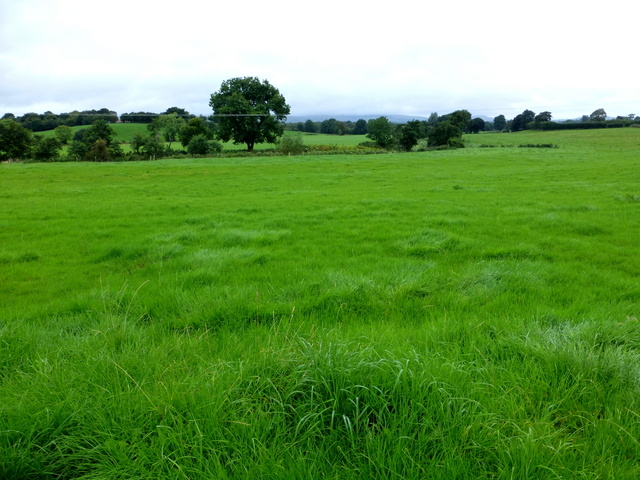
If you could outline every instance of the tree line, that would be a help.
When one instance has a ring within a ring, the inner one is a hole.
[[[199,155],[221,152],[223,146],[214,139],[214,129],[212,123],[201,117],[191,116],[188,121],[176,113],[156,115],[147,126],[147,134],[136,133],[130,141],[131,151],[125,154],[116,139],[116,133],[109,123],[100,117],[86,128],[76,129],[66,125],[59,125],[53,130],[54,136],[44,136],[33,132],[13,119],[0,119],[0,161],[15,160],[58,161],[62,160],[73,161],[94,161],[101,162],[121,160],[154,159],[176,154],[172,147],[173,142],[180,141],[186,154]],[[63,145],[67,146],[65,156],[61,155]]]
[[[26,128],[33,132],[39,132],[52,130],[59,126],[64,125],[72,127],[77,126],[90,126],[97,120],[103,120],[108,123],[126,122],[127,123],[151,123],[157,116],[175,113],[187,121],[195,116],[182,108],[176,107],[170,107],[166,111],[161,113],[143,112],[136,112],[126,113],[119,115],[114,111],[107,108],[96,109],[79,111],[75,109],[73,112],[56,114],[50,111],[40,114],[31,112],[20,116],[16,116],[12,113],[5,113],[0,120],[14,120]]]
[[[33,132],[38,132],[52,130],[59,126],[63,125],[71,127],[78,126],[87,126],[92,124],[97,120],[103,120],[109,123],[116,123],[119,119],[118,114],[114,111],[105,108],[80,111],[75,110],[69,113],[54,114],[53,112],[48,111],[42,114],[34,113],[30,113],[20,116],[16,116],[11,113],[5,113],[0,120],[13,120]]]
[[[29,159],[43,161],[60,159],[62,145],[68,144],[66,160],[107,161],[118,159],[156,158],[175,153],[171,148],[173,142],[180,141],[187,154],[203,155],[222,151],[222,142],[232,141],[237,144],[245,144],[250,152],[257,143],[277,143],[286,129],[303,132],[345,135],[366,135],[375,146],[390,150],[410,151],[422,141],[427,148],[463,148],[462,133],[478,133],[484,131],[505,131],[516,132],[528,129],[550,130],[555,129],[621,127],[640,122],[634,114],[609,120],[604,109],[600,108],[576,121],[553,122],[551,111],[536,113],[528,109],[508,121],[504,115],[498,115],[491,121],[473,117],[468,110],[458,110],[445,115],[431,114],[427,120],[414,120],[401,124],[394,124],[385,116],[367,121],[360,119],[355,122],[341,121],[331,118],[321,122],[309,120],[285,125],[286,116],[290,113],[290,108],[282,94],[266,80],[250,77],[238,77],[224,81],[218,91],[211,94],[209,103],[214,115],[196,117],[180,107],[171,107],[161,114],[146,112],[131,112],[120,116],[108,109],[77,111],[56,115],[49,111],[41,115],[32,113],[17,117],[12,114],[4,114],[0,121],[0,160]],[[132,152],[125,155],[115,139],[115,133],[109,124],[118,121],[148,124],[148,135],[136,134],[131,141]],[[54,129],[55,137],[44,137],[32,133]],[[91,126],[74,132],[71,126]]]

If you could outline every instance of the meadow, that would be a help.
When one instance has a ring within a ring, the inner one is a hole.
[[[287,131],[284,135],[298,136],[302,137],[304,145],[330,145],[353,146],[357,145],[362,142],[371,141],[364,135],[334,135],[295,132]],[[115,123],[110,125],[116,134],[115,140],[120,143],[125,154],[131,151],[130,143],[136,134],[145,137],[149,135],[148,124],[126,123]],[[231,141],[222,143],[225,150],[242,150],[246,149],[246,144],[235,144]],[[255,145],[255,150],[266,150],[276,148],[275,144],[264,143]],[[180,141],[174,141],[171,145],[172,149],[177,151],[184,150]],[[41,132],[37,134],[46,137],[54,137],[56,133],[52,130]],[[88,128],[87,126],[77,126],[71,128],[74,132]],[[65,147],[63,153],[67,152]],[[166,141],[164,145],[169,145]]]
[[[391,479],[637,479],[640,475],[640,128],[602,130],[468,135],[466,149],[398,154],[188,159],[117,163],[1,164],[0,172],[0,479],[386,478]],[[559,148],[518,148],[545,142]]]

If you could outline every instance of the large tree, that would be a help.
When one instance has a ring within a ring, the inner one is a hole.
[[[534,117],[534,121],[537,123],[543,122],[547,122],[551,121],[552,117],[552,116],[551,112],[547,111],[545,111],[538,114]]]
[[[591,113],[590,117],[588,118],[592,121],[602,121],[606,120],[607,115],[606,111],[602,108],[600,108]]]
[[[213,132],[207,125],[203,119],[199,117],[195,117],[190,119],[180,130],[180,140],[183,146],[186,148],[194,137],[199,136],[204,136],[206,140],[211,140],[213,137]]]
[[[394,134],[394,128],[388,118],[384,116],[378,118],[369,120],[367,126],[368,131],[367,136],[382,148],[389,149],[395,145],[396,140]]]
[[[534,121],[536,115],[533,111],[526,109],[527,110],[523,111],[522,116],[524,124],[524,128],[527,128],[526,125]]]
[[[406,151],[411,151],[413,147],[417,145],[420,139],[425,138],[425,129],[423,123],[418,120],[411,120],[405,124],[398,126],[397,132],[398,138],[398,142],[401,148]]]
[[[360,119],[355,122],[354,128],[352,133],[355,135],[362,135],[367,133],[367,121],[363,119]]]
[[[447,115],[447,121],[456,126],[463,132],[465,132],[472,117],[470,112],[466,110],[457,110]]]
[[[469,123],[467,127],[467,131],[470,133],[479,133],[479,132],[484,130],[486,125],[486,121],[478,117],[472,119]]]
[[[96,161],[108,161],[118,158],[123,154],[119,144],[115,141],[116,133],[106,122],[104,119],[98,119],[89,128],[76,132],[74,139],[69,148],[68,154],[77,160]]]
[[[462,134],[461,128],[447,120],[439,123],[434,127],[430,128],[428,132],[427,138],[429,146],[443,146],[447,145],[453,147],[463,147],[464,145],[461,138]]]
[[[506,125],[506,120],[505,116],[501,114],[501,115],[496,116],[494,119],[494,129],[498,131],[501,131],[505,129]]]
[[[177,140],[182,128],[184,127],[186,123],[184,119],[176,113],[169,114],[158,115],[147,128],[150,132],[158,137],[162,135],[165,141],[169,143],[169,148],[171,147],[171,143]]]
[[[24,159],[29,157],[32,140],[32,132],[12,119],[0,120],[0,161]]]
[[[290,107],[281,93],[266,80],[262,81],[255,77],[239,77],[227,80],[223,82],[219,91],[211,95],[209,104],[212,108],[217,122],[216,136],[221,140],[226,141],[233,140],[235,144],[245,143],[249,151],[253,150],[256,143],[275,143],[284,131],[283,121],[290,112]]]

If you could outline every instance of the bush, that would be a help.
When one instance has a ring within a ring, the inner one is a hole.
[[[59,153],[61,148],[61,144],[58,139],[52,137],[44,138],[40,136],[36,136],[33,148],[33,160],[46,162],[47,161],[57,161],[59,158]]]
[[[141,148],[147,158],[153,160],[160,158],[165,155],[166,150],[163,143],[159,141],[154,135],[147,137],[147,138]]]
[[[215,140],[210,140],[207,142],[209,153],[214,153],[218,154],[222,152],[223,148],[223,144]]]
[[[427,138],[429,147],[447,146],[453,148],[463,148],[464,146],[461,136],[463,131],[456,125],[448,121],[444,121],[429,130]]]
[[[208,140],[206,135],[201,134],[192,137],[187,147],[187,152],[192,155],[204,155],[214,153],[220,153],[223,147],[218,141]]]
[[[284,135],[280,140],[277,145],[276,150],[280,153],[286,155],[299,155],[304,153],[305,149],[301,135]]]
[[[558,148],[558,145],[552,144],[521,144],[517,147],[522,148]]]

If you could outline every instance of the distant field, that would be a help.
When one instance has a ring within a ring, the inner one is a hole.
[[[307,145],[355,145],[368,140],[365,135],[337,135],[315,134],[292,132],[285,132],[286,135],[299,135],[303,137],[303,142]],[[146,124],[124,123],[110,124],[117,135],[116,140],[123,143],[129,143],[136,133],[147,137],[149,132]],[[233,150],[246,149],[246,144],[236,145],[232,142],[224,143],[224,148]],[[255,148],[259,150],[275,148],[273,144],[257,144]],[[172,147],[177,150],[183,149],[179,141],[173,143]],[[38,133],[45,136],[54,136],[53,130],[45,132]],[[74,131],[85,128],[88,126],[73,127]],[[129,150],[125,145],[125,151]]]
[[[612,148],[616,149],[640,147],[640,128],[616,128],[586,131],[580,130],[548,131],[525,131],[514,133],[501,133],[485,132],[477,134],[465,134],[463,137],[466,145],[471,148],[490,145],[495,146],[512,146],[517,147],[522,144],[529,144],[552,143],[561,147],[569,147],[579,150],[591,148]],[[371,141],[364,135],[332,135],[311,133],[291,132],[287,131],[285,135],[297,135],[301,136],[305,145],[357,145],[363,142]],[[117,140],[126,144],[130,142],[134,135],[138,133],[144,136],[149,134],[146,124],[121,123],[111,125],[117,135]],[[231,142],[226,142],[223,148],[233,150],[246,149],[246,144],[236,145]],[[256,150],[274,149],[274,144],[256,144]],[[179,141],[173,143],[173,148],[177,150],[183,149]],[[39,133],[46,136],[53,136],[53,131]],[[88,127],[73,127],[74,131]],[[125,144],[125,152],[129,148]]]
[[[205,479],[218,478],[640,479],[640,128],[466,135],[466,143],[515,146],[401,154],[190,159],[119,163],[1,164],[0,174],[0,479],[75,478]],[[559,148],[517,148],[521,144],[555,143]],[[305,136],[305,142],[329,142],[320,136]],[[363,141],[344,136],[335,141]]]
[[[623,149],[636,150],[640,149],[640,128],[629,128],[598,129],[590,131],[572,130],[543,132],[528,130],[515,133],[491,133],[467,134],[463,136],[466,145],[473,148],[482,145],[512,145],[516,147],[523,144],[554,144],[564,149],[569,148],[571,152],[576,151],[581,152],[588,149],[617,151]]]

